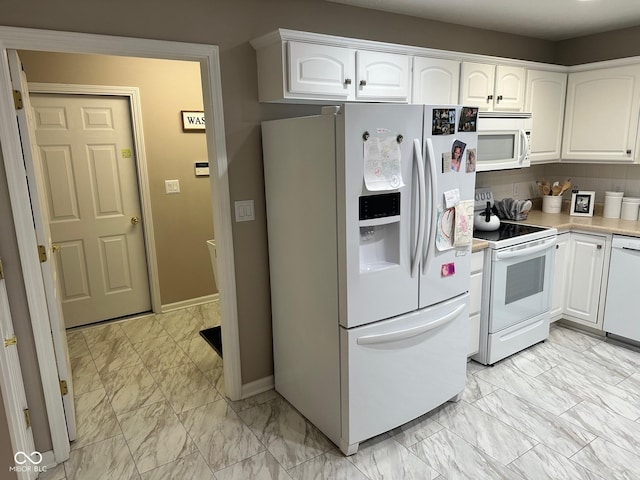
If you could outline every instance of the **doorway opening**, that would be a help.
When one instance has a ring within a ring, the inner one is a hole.
[[[225,349],[224,376],[226,393],[233,400],[241,398],[240,358],[238,341],[234,262],[231,229],[230,203],[222,105],[218,50],[215,46],[59,32],[1,27],[0,34],[3,56],[6,60],[8,49],[123,56],[131,57],[197,61],[200,65],[204,111],[207,121],[206,141],[209,147],[207,157],[211,166],[210,187],[212,193],[217,247],[219,254],[219,271],[222,318],[224,323],[223,342]],[[3,61],[0,70],[1,84],[7,86],[0,93],[0,136],[19,248],[33,331],[55,457],[58,463],[68,458],[69,448],[56,365],[56,357],[51,332],[55,330],[50,323],[39,260],[30,254],[38,248],[32,221],[28,187],[25,181],[19,130],[16,125],[12,94],[10,90],[10,75],[7,63]]]

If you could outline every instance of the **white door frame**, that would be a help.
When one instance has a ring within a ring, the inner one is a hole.
[[[23,274],[51,434],[55,460],[60,463],[68,459],[70,449],[60,391],[42,276],[37,253],[37,244],[33,226],[29,194],[25,174],[19,133],[15,113],[8,66],[7,49],[110,55],[192,61],[200,62],[205,116],[212,128],[207,128],[208,159],[214,173],[210,177],[219,263],[223,348],[225,352],[224,371],[226,395],[233,400],[241,399],[242,387],[238,327],[231,210],[225,137],[219,55],[218,46],[143,39],[8,27],[0,27],[0,86],[0,138]]]
[[[148,178],[141,105],[139,88],[135,87],[47,83],[28,82],[30,93],[49,94],[90,95],[126,97],[129,101],[132,127],[133,144],[137,173],[137,184],[142,212],[145,249],[152,309],[155,314],[162,312],[154,230],[153,225],[149,182]]]

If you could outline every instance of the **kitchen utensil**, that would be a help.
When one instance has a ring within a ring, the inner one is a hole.
[[[498,229],[500,225],[500,219],[492,211],[490,202],[487,202],[484,210],[477,213],[474,218],[474,228],[478,230],[487,231],[494,231]]]
[[[566,191],[571,188],[571,184],[570,179],[566,179],[561,186],[561,190],[559,195],[561,195]]]
[[[543,191],[543,195],[549,195],[551,191],[549,184],[543,184],[542,187]]]
[[[561,194],[560,193],[562,189],[562,187],[556,182],[553,186],[551,190],[553,196],[557,196]]]

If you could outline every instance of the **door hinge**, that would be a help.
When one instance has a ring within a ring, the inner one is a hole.
[[[68,394],[68,388],[67,381],[65,380],[61,380],[59,381],[60,387],[61,395],[64,396]]]
[[[47,254],[46,247],[42,245],[38,245],[38,251],[40,262],[43,263],[47,261]]]
[[[7,347],[18,344],[17,343],[17,338],[15,335],[12,337],[4,340],[4,344],[6,348]]]
[[[4,274],[3,267],[1,259],[0,260],[0,279],[4,279]]]
[[[28,429],[29,428],[31,427],[30,413],[28,408],[23,410],[26,424]]]
[[[16,110],[22,110],[23,108],[23,101],[21,92],[18,90],[13,90],[14,105]]]

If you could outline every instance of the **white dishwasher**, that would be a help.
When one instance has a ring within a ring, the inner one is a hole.
[[[640,342],[640,318],[637,313],[640,309],[640,297],[635,279],[640,271],[640,238],[615,235],[613,237],[603,327],[606,332]]]

